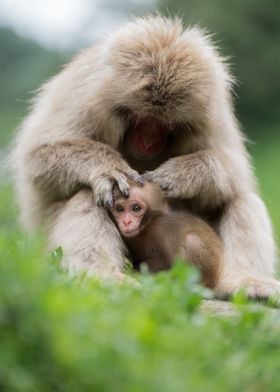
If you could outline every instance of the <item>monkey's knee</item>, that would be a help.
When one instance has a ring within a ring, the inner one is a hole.
[[[186,235],[185,242],[186,246],[191,253],[191,251],[195,252],[202,248],[203,244],[202,240],[201,239],[197,234],[193,233],[189,233]]]
[[[114,273],[109,271],[120,272],[124,263],[124,245],[118,232],[108,216],[107,212],[103,208],[95,206],[91,191],[84,190],[79,192],[63,205],[57,213],[52,223],[50,233],[50,245],[52,248],[61,246],[63,250],[63,267],[73,273],[84,271],[97,275],[109,275]]]
[[[270,278],[274,276],[276,257],[277,252],[270,222],[265,205],[258,195],[250,193],[233,201],[224,212],[219,225],[219,232],[223,242],[225,250],[225,258],[226,268],[231,265],[230,269],[236,270],[237,269],[241,271],[240,279],[247,274],[251,274],[255,276]]]
[[[216,245],[203,240],[200,236],[194,233],[187,233],[185,241],[185,255],[186,261],[199,268],[200,272],[201,272],[202,282],[206,287],[213,288],[217,285],[221,271],[222,264],[221,251]]]

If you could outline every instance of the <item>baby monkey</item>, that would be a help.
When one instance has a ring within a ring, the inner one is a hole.
[[[218,236],[210,226],[199,218],[188,212],[176,211],[170,208],[159,187],[152,183],[146,182],[143,187],[131,186],[129,197],[125,198],[121,195],[118,189],[114,189],[114,206],[110,209],[110,213],[121,234],[130,253],[133,266],[138,270],[141,263],[146,263],[151,272],[170,269],[176,256],[198,267],[202,276],[202,282],[206,287],[215,288],[219,278],[223,264],[223,246]]]

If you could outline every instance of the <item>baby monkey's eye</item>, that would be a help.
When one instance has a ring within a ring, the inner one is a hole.
[[[124,210],[124,208],[122,206],[118,205],[115,207],[115,211],[118,213],[122,213]]]
[[[142,208],[141,207],[139,204],[133,204],[132,208],[131,208],[133,212],[140,212]]]

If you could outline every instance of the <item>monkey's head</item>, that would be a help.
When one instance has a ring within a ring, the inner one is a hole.
[[[114,205],[110,212],[122,236],[126,238],[132,238],[138,236],[141,231],[147,226],[149,222],[157,216],[168,212],[168,206],[161,191],[157,185],[146,182],[143,187],[133,186],[130,189],[130,193],[128,198],[124,198],[117,189],[114,192]]]
[[[113,109],[124,123],[124,127],[129,136],[129,143],[137,156],[141,158],[152,158],[165,149],[168,143],[168,135],[174,131],[198,133],[210,129],[209,122],[215,111],[219,110],[219,98],[227,89],[223,86],[231,81],[223,61],[218,55],[214,47],[201,29],[195,27],[185,30],[178,19],[173,20],[160,17],[137,18],[132,22],[120,27],[108,41],[110,46],[110,53],[108,57],[111,95]]]

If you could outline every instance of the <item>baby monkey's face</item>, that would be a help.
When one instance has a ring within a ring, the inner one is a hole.
[[[110,210],[115,222],[117,225],[122,236],[126,238],[133,238],[139,235],[139,234],[149,223],[153,218],[153,213],[160,214],[168,212],[168,206],[159,187],[157,185],[150,182],[145,182],[143,186],[138,186],[132,185],[129,192],[129,196],[126,198],[120,194],[120,192],[115,193],[115,198],[114,205]]]
[[[121,234],[126,238],[131,238],[135,237],[140,233],[141,229],[141,223],[147,209],[146,203],[139,198],[135,197],[129,197],[128,199],[120,198],[116,200],[114,206],[111,210],[112,214]]]

